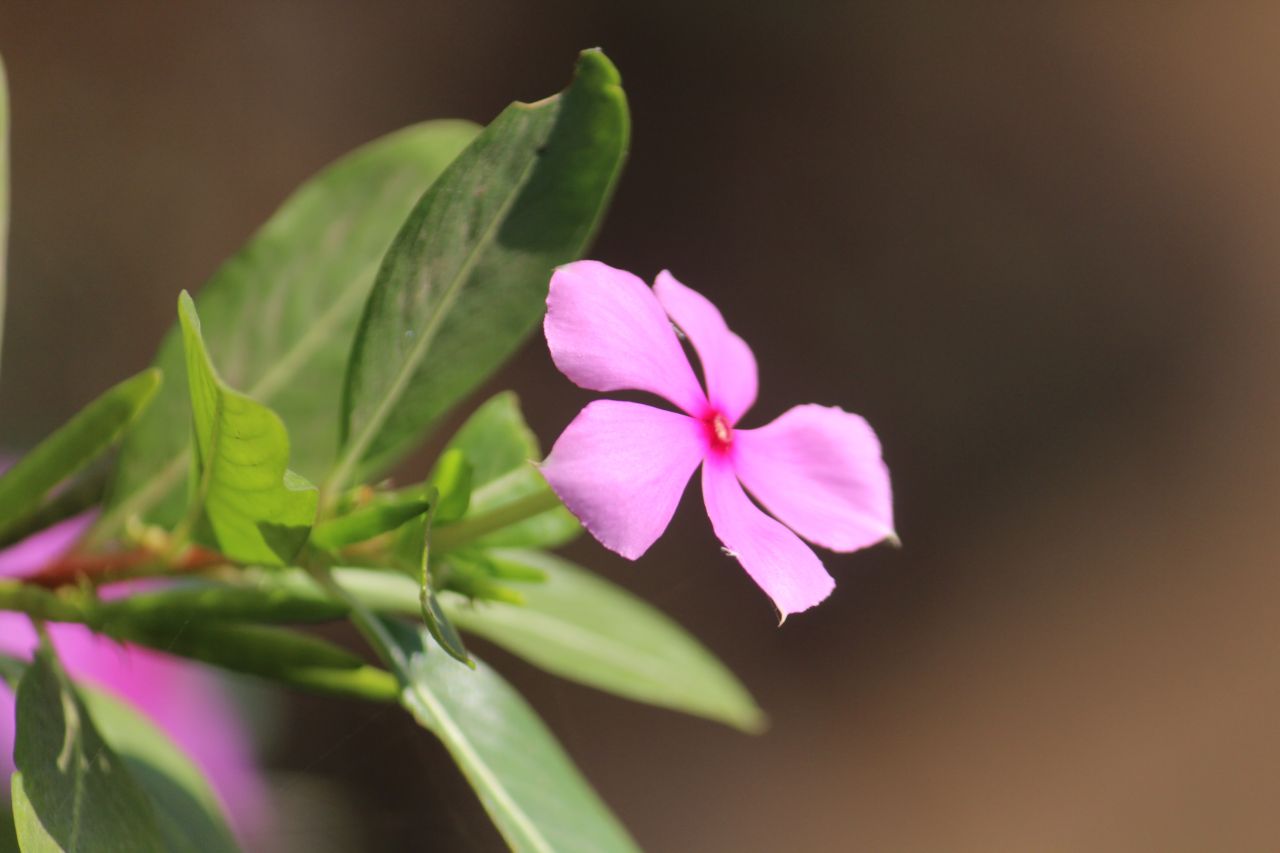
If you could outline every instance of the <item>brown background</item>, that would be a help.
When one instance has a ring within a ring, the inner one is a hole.
[[[800,9],[724,3],[72,3],[0,2],[0,48],[9,64],[15,117],[12,288],[0,406],[0,442],[19,448],[150,357],[182,287],[197,287],[299,181],[356,144],[423,117],[461,116],[485,122],[512,98],[538,98],[564,85],[577,48],[602,44],[622,70],[634,112],[633,156],[594,255],[649,277],[664,265],[718,302],[761,359],[762,393],[753,424],[800,402],[836,403],[865,414],[884,437],[905,549],[828,558],[840,584],[831,601],[775,630],[767,600],[722,556],[691,494],[670,533],[636,566],[582,541],[572,554],[669,611],[736,667],[774,718],[771,733],[755,739],[568,685],[491,652],[532,700],[645,847],[655,850],[1268,850],[1280,848],[1280,673],[1276,653],[1280,393],[1276,389],[1280,192],[1280,7],[1270,3],[796,4]],[[337,701],[286,697],[265,750],[281,820],[263,850],[498,850],[499,842],[438,745],[396,715]],[[533,425],[548,444],[586,398],[556,374],[536,340],[495,383],[521,392]]]

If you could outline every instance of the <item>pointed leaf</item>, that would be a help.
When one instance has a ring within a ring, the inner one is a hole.
[[[316,516],[318,495],[314,487],[286,468],[289,458],[289,439],[283,423],[270,409],[227,387],[216,373],[204,348],[199,321],[191,298],[184,290],[179,299],[179,314],[182,327],[200,479],[196,497],[212,529],[218,547],[228,558],[245,563],[282,566],[290,562],[305,541]]]
[[[316,547],[332,552],[351,545],[367,541],[376,537],[396,530],[408,522],[423,515],[432,506],[431,501],[419,496],[375,502],[317,525],[312,532],[309,542]]]
[[[445,602],[447,611],[460,629],[483,637],[548,671],[625,697],[717,720],[750,732],[761,730],[765,717],[737,678],[690,634],[655,608],[607,581],[562,559],[538,552],[492,550],[488,555],[501,567],[534,569],[545,573],[546,583],[522,586],[523,606],[494,602],[470,603],[451,597]]]
[[[355,150],[303,184],[237,254],[221,267],[197,296],[208,350],[229,383],[277,410],[289,428],[293,442],[295,468],[304,475],[317,480],[329,472],[338,446],[334,412],[339,409],[341,382],[355,329],[380,260],[415,202],[479,130],[463,121],[435,121],[406,128]],[[188,401],[181,334],[176,326],[164,340],[156,360],[170,378],[150,412],[128,433],[111,500],[112,508],[99,525],[100,536],[111,535],[128,516],[137,513],[157,523],[173,523],[182,515],[182,488],[190,439],[186,426]]]
[[[106,743],[85,706],[46,648],[40,650],[19,683],[16,702],[17,730],[14,759],[20,774],[20,807],[14,812],[23,849],[80,851],[158,851],[164,848],[153,805],[120,756]]]
[[[448,749],[513,851],[604,853],[639,850],[627,832],[592,789],[553,736],[522,697],[493,670],[478,660],[475,671],[434,650],[424,631],[385,619],[380,633],[402,682],[402,701],[421,725],[435,733]]]
[[[445,450],[463,452],[475,467],[473,491],[467,515],[473,518],[485,515],[515,501],[536,494],[551,494],[550,488],[533,463],[541,461],[542,454],[536,437],[526,424],[516,394],[502,391],[478,408],[451,439]],[[572,540],[581,532],[581,524],[563,505],[551,509],[473,540],[476,545],[507,547],[555,547]],[[448,543],[451,535],[442,528],[439,543],[442,550]]]
[[[435,489],[440,500],[433,515],[436,524],[456,520],[466,515],[470,504],[473,484],[473,468],[466,455],[459,449],[446,449],[439,458],[428,480]]]
[[[573,83],[564,93],[532,104],[515,103],[498,116],[452,164],[417,205],[387,253],[365,309],[351,355],[344,393],[343,453],[328,485],[338,489],[358,473],[382,470],[414,445],[438,418],[473,390],[513,352],[542,316],[550,274],[555,266],[577,258],[587,245],[609,200],[628,144],[628,114],[617,71],[602,52],[588,50],[581,55]]]
[[[114,386],[97,398],[0,476],[0,534],[39,509],[44,499],[53,488],[82,469],[110,447],[123,431],[151,401],[161,383],[159,370],[149,369]]]

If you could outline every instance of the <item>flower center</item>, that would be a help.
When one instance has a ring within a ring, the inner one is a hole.
[[[727,450],[732,443],[733,437],[733,431],[728,421],[722,413],[716,411],[706,420],[710,439],[713,449],[721,451]]]

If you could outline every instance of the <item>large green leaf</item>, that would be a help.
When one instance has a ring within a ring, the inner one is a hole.
[[[7,284],[7,246],[9,211],[9,101],[7,79],[3,60],[0,56],[0,360],[3,355],[3,346]]]
[[[483,637],[526,661],[568,679],[631,699],[723,722],[749,732],[760,732],[766,717],[733,673],[687,631],[643,600],[586,570],[546,553],[495,549],[486,553],[509,576],[533,569],[546,577],[543,582],[518,585],[524,604],[470,600],[446,591],[439,600],[451,622],[464,631]],[[399,573],[349,567],[335,569],[333,575],[341,587],[371,610],[414,616],[419,608],[419,589],[412,579]],[[321,597],[313,582],[303,571],[272,572],[260,580],[304,599]]]
[[[105,742],[83,702],[46,649],[41,649],[19,683],[16,702],[17,732],[13,759],[22,777],[16,777],[15,818],[23,850],[106,851],[141,853],[165,849],[153,805],[120,756]]]
[[[0,537],[6,529],[38,510],[46,495],[61,482],[79,471],[107,449],[152,399],[162,382],[159,370],[149,369],[116,385],[101,395],[21,459],[0,478]]]
[[[605,853],[638,849],[622,825],[598,797],[548,729],[521,696],[485,663],[478,661],[474,670],[439,652],[424,630],[388,620],[380,622],[379,637],[402,681],[402,701],[418,722],[441,738],[513,851]]]
[[[328,485],[335,491],[357,473],[380,470],[412,447],[438,418],[469,393],[513,352],[542,315],[552,268],[580,256],[593,235],[614,187],[628,145],[629,119],[618,73],[603,53],[595,50],[582,53],[573,83],[564,93],[532,104],[515,103],[502,112],[445,171],[412,212],[386,255],[367,303],[352,351],[343,400],[343,452]]]
[[[289,436],[279,417],[271,409],[228,387],[216,373],[202,342],[200,322],[190,296],[184,290],[179,299],[179,314],[182,327],[199,478],[194,497],[197,507],[202,507],[219,549],[231,559],[246,563],[281,566],[287,564],[303,545],[316,516],[318,496],[315,488],[287,468],[290,451]]]
[[[155,809],[157,823],[166,850],[194,853],[234,853],[238,848],[223,816],[215,794],[199,769],[174,743],[147,718],[128,705],[103,692],[81,689],[80,694],[105,739],[123,762],[134,779],[148,795]]]
[[[550,487],[533,465],[542,458],[537,438],[524,421],[517,396],[511,392],[502,392],[491,398],[476,410],[449,442],[445,451],[460,451],[472,463],[474,485],[467,517],[473,519],[485,516],[513,503],[540,494],[550,494]],[[548,510],[470,541],[483,546],[524,547],[555,547],[574,539],[582,530],[578,521],[564,506],[553,506]],[[439,550],[446,550],[452,540],[465,537],[468,521],[464,520],[451,531],[447,525],[436,532]]]
[[[339,407],[342,376],[357,323],[377,267],[396,232],[419,197],[479,130],[467,121],[435,121],[406,128],[356,150],[305,183],[281,207],[241,251],[223,265],[198,295],[198,306],[205,323],[206,345],[228,382],[274,408],[288,425],[293,443],[295,468],[316,481],[327,474],[338,446],[335,414]],[[103,536],[114,532],[125,518],[137,512],[158,522],[173,523],[182,514],[182,483],[190,437],[187,427],[187,393],[181,335],[176,327],[166,338],[155,361],[171,378],[152,408],[127,436],[109,510],[99,528]]]
[[[500,566],[527,567],[545,572],[546,582],[521,586],[523,607],[501,602],[468,602],[452,596],[444,602],[452,621],[465,631],[479,635],[549,671],[625,697],[717,720],[750,732],[760,731],[765,717],[744,687],[719,660],[680,626],[653,607],[620,588],[583,569],[551,555],[532,551],[492,550],[488,556]]]

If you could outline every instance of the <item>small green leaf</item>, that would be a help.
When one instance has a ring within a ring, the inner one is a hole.
[[[3,58],[0,56],[0,359],[3,355],[3,346],[7,284],[7,247],[9,212],[9,144],[10,127],[8,86]]]
[[[312,532],[310,539],[311,544],[323,550],[334,552],[348,546],[369,540],[386,533],[394,531],[410,521],[423,515],[432,505],[430,500],[423,498],[420,491],[417,495],[390,500],[379,500],[344,515],[318,524]]]
[[[536,437],[526,424],[516,394],[503,391],[491,398],[478,408],[450,440],[445,452],[462,451],[475,467],[474,486],[468,516],[473,519],[499,511],[519,500],[540,494],[551,495],[551,489],[532,463],[542,460],[541,450]],[[530,517],[467,541],[474,544],[499,547],[555,547],[572,540],[581,532],[581,524],[567,509],[551,501],[551,508]],[[449,530],[446,524],[438,530],[437,551],[447,551],[460,533],[466,533],[464,523],[459,530]]]
[[[478,132],[476,125],[461,121],[433,121],[403,129],[356,149],[301,185],[238,253],[221,267],[197,295],[208,351],[229,383],[278,411],[291,433],[296,471],[317,481],[328,473],[338,448],[336,418],[342,391],[341,379],[361,311],[380,261],[396,232],[424,191]],[[112,536],[129,516],[137,514],[157,524],[174,524],[182,515],[182,483],[190,441],[187,420],[188,399],[181,332],[176,326],[163,341],[155,362],[170,378],[153,407],[127,436],[107,513],[98,527],[99,537]]]
[[[421,545],[419,558],[419,599],[422,617],[430,634],[446,652],[457,660],[473,668],[474,665],[459,635],[441,608],[437,598],[432,575],[432,556],[431,539],[434,513],[428,512],[421,526]]]
[[[116,385],[96,399],[21,459],[0,478],[0,533],[37,511],[48,493],[61,482],[78,472],[109,448],[128,425],[150,402],[162,382],[159,370],[149,369]]]
[[[232,853],[239,849],[224,819],[215,793],[194,763],[160,730],[148,719],[130,706],[103,692],[86,689],[80,692],[103,736],[150,799],[155,809],[158,827],[167,852],[188,851],[192,853]]]
[[[269,408],[227,387],[217,374],[204,348],[199,319],[190,296],[183,290],[179,300],[179,313],[183,334],[200,477],[194,510],[202,507],[220,550],[231,559],[244,563],[282,566],[291,561],[304,543],[316,516],[318,495],[314,487],[288,469],[290,440],[283,423]]]
[[[460,449],[446,449],[436,462],[428,481],[436,490],[439,500],[434,516],[435,524],[445,523],[459,519],[466,514],[471,500],[473,477],[473,470],[467,456]]]
[[[16,702],[17,730],[14,759],[22,779],[15,779],[19,802],[14,813],[23,850],[118,851],[125,853],[163,850],[164,846],[153,806],[123,760],[105,742],[86,707],[46,648],[40,650],[19,683]]]
[[[493,670],[479,660],[474,671],[443,655],[431,653],[426,633],[391,620],[380,620],[379,635],[403,684],[402,702],[420,724],[436,734],[450,752],[513,851],[604,853],[639,850],[627,831],[595,793],[550,732],[523,698]]]
[[[343,400],[343,451],[327,486],[334,492],[359,473],[383,470],[410,449],[439,417],[472,391],[514,351],[541,318],[552,268],[578,257],[593,236],[616,182],[628,143],[629,119],[618,72],[600,50],[582,52],[573,83],[564,93],[532,104],[515,103],[502,112],[445,171],[410,214],[384,259],[365,309],[351,354]]]
[[[622,589],[564,560],[537,552],[493,550],[488,555],[500,566],[538,570],[546,575],[546,583],[521,587],[523,606],[492,602],[468,603],[452,598],[445,601],[446,610],[461,629],[485,638],[532,663],[559,675],[632,699],[717,720],[749,732],[759,731],[765,723],[762,712],[732,673],[684,629],[651,606]]]
[[[192,622],[184,626],[175,626],[168,620],[154,622],[121,622],[106,626],[110,636],[240,673],[252,675],[307,690],[353,696],[374,701],[395,701],[395,680],[384,671],[366,664],[351,652],[316,637],[274,627],[218,622]]]

